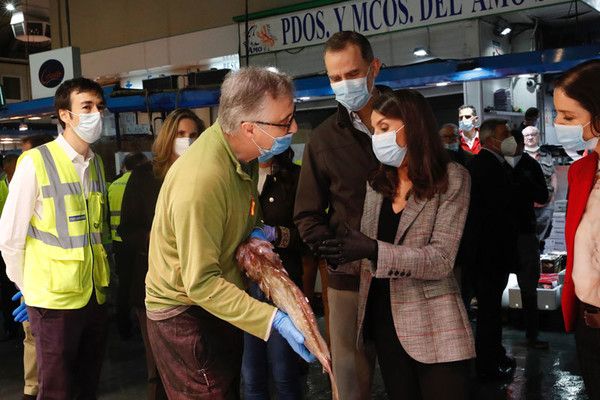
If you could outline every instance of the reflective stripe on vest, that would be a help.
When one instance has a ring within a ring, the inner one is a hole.
[[[123,199],[127,184],[131,176],[131,172],[125,172],[122,176],[113,182],[108,189],[108,194],[110,213],[110,226],[111,236],[113,241],[122,242],[122,240],[117,231],[121,221],[121,212]]]

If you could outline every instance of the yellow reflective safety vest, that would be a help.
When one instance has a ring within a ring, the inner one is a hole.
[[[126,172],[118,179],[111,184],[108,189],[108,196],[110,212],[110,227],[112,240],[115,241],[122,242],[121,237],[117,234],[117,229],[120,223],[121,217],[121,210],[123,198],[126,186],[132,172]]]
[[[38,185],[42,198],[42,216],[34,215],[31,220],[26,240],[24,262],[24,282],[22,291],[28,305],[38,307],[52,309],[77,309],[85,307],[94,291],[99,304],[105,303],[108,290],[110,273],[107,255],[102,243],[102,231],[108,225],[104,222],[107,217],[107,194],[102,162],[97,155],[93,157],[87,170],[90,186],[87,199],[84,194],[83,186],[72,162],[58,143],[54,141],[26,152],[33,160]]]
[[[9,185],[6,173],[2,173],[0,176],[0,215],[2,211],[8,196]]]

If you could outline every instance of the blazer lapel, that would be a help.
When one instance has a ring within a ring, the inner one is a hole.
[[[365,204],[363,220],[364,233],[368,236],[375,239],[377,238],[377,232],[380,213],[381,207],[383,200],[383,196],[374,190],[367,184],[365,199]]]
[[[394,243],[398,244],[404,235],[407,230],[415,220],[422,210],[427,202],[428,201],[423,200],[417,201],[414,195],[411,195],[408,200],[406,205],[402,213]]]

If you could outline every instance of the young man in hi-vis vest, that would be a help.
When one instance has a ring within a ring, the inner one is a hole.
[[[45,399],[95,398],[104,352],[107,333],[107,320],[106,300],[109,282],[109,265],[103,245],[103,234],[108,234],[107,211],[107,194],[102,161],[90,149],[90,145],[100,138],[102,131],[102,113],[105,107],[102,89],[97,83],[85,78],[76,78],[62,83],[55,93],[55,109],[64,133],[52,142],[25,152],[20,158],[10,186],[9,193],[0,221],[0,249],[7,266],[7,275],[20,288],[24,302],[13,312],[19,322],[29,319],[35,337],[39,384],[38,398]]]

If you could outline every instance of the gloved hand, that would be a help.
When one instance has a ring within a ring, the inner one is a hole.
[[[316,361],[316,357],[310,353],[308,349],[304,345],[304,337],[301,332],[297,329],[292,321],[287,314],[279,310],[278,309],[275,316],[272,324],[272,328],[275,328],[287,341],[293,350],[302,357],[305,361],[310,362]]]
[[[27,307],[24,301],[12,312],[15,321],[20,323],[28,321]],[[20,300],[22,296],[22,291],[18,291],[11,299],[13,301],[18,301]]]
[[[345,234],[340,238],[324,240],[318,248],[318,254],[327,260],[327,262],[335,268],[338,265],[365,258],[370,259],[374,259],[377,257],[378,247],[376,240],[371,239],[359,231],[354,229],[346,228]]]
[[[250,235],[251,238],[256,238],[267,241],[271,242],[275,242],[277,239],[277,232],[276,228],[268,225],[263,225],[262,227],[258,227],[253,229]]]

